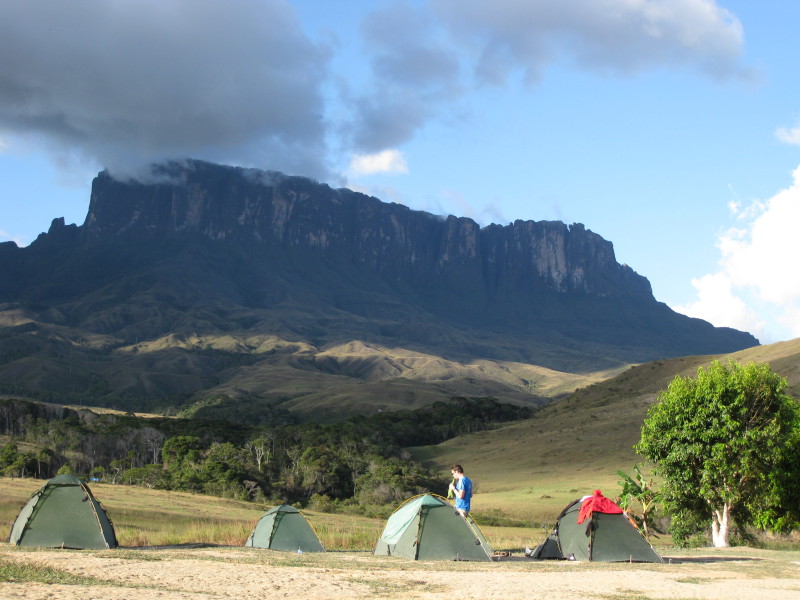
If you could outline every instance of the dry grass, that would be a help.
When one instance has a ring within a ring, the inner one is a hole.
[[[412,449],[413,456],[446,472],[452,463],[461,463],[477,487],[472,510],[496,509],[513,518],[525,520],[533,527],[550,526],[562,508],[569,502],[600,488],[607,496],[614,497],[619,491],[617,471],[631,472],[633,465],[643,461],[632,449],[640,437],[641,427],[648,409],[676,375],[694,376],[699,367],[708,365],[714,359],[727,360],[726,356],[697,356],[662,360],[631,367],[613,378],[578,390],[573,394],[546,407],[529,420],[503,425],[497,429],[459,437],[439,445]],[[770,362],[775,370],[787,378],[790,388],[800,389],[800,339],[753,348],[730,355],[733,360]]]
[[[126,547],[159,546],[198,543],[238,546],[243,546],[258,520],[271,506],[248,503],[201,495],[108,484],[92,484],[91,489],[96,498],[102,503],[113,522],[120,545]],[[340,515],[304,511],[327,549],[370,551],[383,528],[384,521],[356,516]],[[31,495],[43,485],[44,481],[0,477],[0,525],[8,532],[19,511]]]
[[[241,502],[208,496],[107,484],[93,484],[91,488],[95,496],[103,504],[114,524],[119,543],[124,547],[163,546],[201,543],[228,546],[243,546],[258,520],[270,506]],[[349,515],[304,511],[326,549],[342,551],[371,551],[385,524],[385,520]],[[44,483],[40,480],[0,478],[0,525],[9,531],[14,520],[27,499]],[[494,548],[521,551],[524,547],[537,543],[542,533],[534,528],[483,526],[484,532]],[[475,519],[481,523],[480,512],[475,512]]]
[[[187,543],[211,543],[229,545],[242,545],[265,510],[258,505],[194,494],[97,483],[90,486],[95,497],[103,504],[114,524],[119,543],[124,546],[169,545]],[[20,509],[28,499],[44,482],[39,480],[0,478],[0,519],[9,529]]]
[[[663,360],[631,368],[612,379],[586,388],[543,409],[532,419],[454,439],[438,446],[412,449],[414,456],[439,468],[445,473],[454,461],[463,464],[476,485],[472,511],[478,523],[496,522],[496,516],[504,516],[526,527],[482,527],[496,549],[518,549],[534,545],[546,535],[562,508],[569,502],[598,488],[611,498],[619,492],[617,470],[629,471],[640,459],[633,450],[648,408],[677,372],[689,376],[716,357],[705,356]],[[91,487],[113,518],[121,545],[134,546],[200,542],[241,546],[259,518],[268,507],[185,493],[98,484]],[[307,513],[327,549],[370,550],[383,527],[383,520],[311,512]],[[42,485],[41,481],[0,478],[0,525],[8,530],[17,513],[30,495]],[[799,365],[800,340],[742,351],[731,356],[739,361],[757,360]],[[786,370],[790,385],[800,386],[798,368]]]

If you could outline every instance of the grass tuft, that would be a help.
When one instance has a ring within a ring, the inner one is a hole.
[[[0,582],[37,582],[49,584],[84,585],[113,585],[113,583],[97,578],[75,575],[66,571],[45,565],[8,559],[0,556]]]

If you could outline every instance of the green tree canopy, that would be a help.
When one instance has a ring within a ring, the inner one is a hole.
[[[692,528],[700,524],[711,525],[713,544],[719,547],[728,545],[730,529],[734,522],[739,526],[754,524],[766,529],[779,530],[794,526],[800,513],[800,435],[798,402],[784,393],[786,381],[772,371],[769,365],[753,363],[743,365],[730,361],[726,366],[715,360],[707,369],[699,369],[696,378],[677,376],[649,410],[636,451],[656,464],[655,472],[663,478],[662,497],[665,507],[673,519],[672,534],[679,543],[694,532]]]

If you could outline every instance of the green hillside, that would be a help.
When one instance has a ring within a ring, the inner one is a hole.
[[[618,491],[616,470],[629,471],[641,459],[632,451],[648,408],[676,374],[691,375],[714,359],[767,362],[788,380],[790,394],[800,391],[800,339],[726,355],[685,357],[633,366],[607,380],[588,385],[539,409],[530,419],[515,421],[520,413],[492,416],[503,407],[492,400],[449,401],[432,412],[418,411],[402,413],[387,411],[338,425],[307,424],[269,430],[271,448],[276,451],[264,486],[303,471],[302,479],[293,479],[293,493],[305,497],[325,488],[322,480],[327,472],[324,461],[347,449],[346,462],[353,471],[344,480],[371,472],[367,491],[392,484],[387,479],[399,476],[401,467],[410,465],[404,446],[447,440],[437,445],[410,448],[410,457],[428,464],[435,472],[425,480],[433,483],[437,472],[444,482],[452,463],[461,463],[477,484],[473,511],[490,519],[510,518],[540,528],[548,526],[567,502],[599,488],[612,498]],[[157,417],[145,420],[129,414],[99,415],[83,410],[69,417],[95,449],[92,456],[81,454],[76,465],[99,458],[97,451],[116,430],[136,447],[136,462],[151,462],[151,446],[133,444],[138,439],[158,444],[176,435],[198,435],[203,441],[203,456],[212,454],[213,441],[230,441],[243,451],[242,444],[260,444],[256,422],[248,426],[196,418],[163,419]],[[224,416],[230,407],[223,404],[195,405],[195,416]],[[478,417],[474,424],[462,422],[467,410],[478,409],[482,402],[486,415]],[[384,382],[361,383],[365,400]],[[342,412],[357,408],[356,398],[343,395],[343,401],[351,402]],[[242,461],[254,469],[249,448]],[[363,357],[368,354],[363,348],[347,347]],[[43,411],[59,410],[52,405],[40,405]],[[417,356],[415,360],[433,361],[430,357]],[[53,429],[47,431],[69,432],[64,427]],[[383,455],[366,456],[367,450]],[[341,498],[350,497],[343,488]],[[445,488],[431,490],[445,494]],[[82,454],[90,447],[82,444]],[[34,450],[26,445],[20,451]]]
[[[137,412],[178,413],[201,418],[228,418],[251,424],[281,424],[288,413],[298,421],[341,419],[354,414],[368,414],[383,410],[415,409],[454,397],[491,397],[518,405],[535,406],[617,373],[622,367],[572,372],[559,371],[520,361],[443,355],[426,349],[382,345],[357,340],[318,346],[284,337],[241,330],[214,334],[171,334],[126,345],[109,336],[87,334],[76,329],[33,321],[25,312],[0,308],[0,394],[55,403],[106,407]],[[454,338],[453,347],[468,348],[468,339]]]
[[[641,426],[648,408],[676,375],[693,376],[699,367],[710,364],[714,359],[725,361],[729,358],[742,362],[767,362],[788,381],[790,394],[800,396],[800,338],[792,341],[757,347],[728,355],[687,357],[657,361],[632,367],[613,378],[580,389],[572,394],[545,407],[531,419],[504,425],[494,430],[461,436],[436,446],[415,448],[411,451],[415,458],[432,464],[444,471],[453,463],[461,463],[476,485],[474,509],[492,508],[501,510],[511,515],[547,522],[569,501],[599,488],[612,497],[619,491],[617,469],[629,472],[634,464],[643,460],[631,449],[639,438]]]

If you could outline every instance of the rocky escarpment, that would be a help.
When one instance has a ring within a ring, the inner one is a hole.
[[[560,222],[517,221],[506,226],[492,225],[483,229],[470,219],[450,216],[445,219],[344,189],[334,189],[304,178],[191,161],[160,166],[153,183],[121,182],[102,172],[94,181],[88,215],[81,236],[87,242],[115,239],[143,242],[198,238],[314,252],[332,258],[367,266],[382,276],[456,290],[464,288],[487,297],[495,292],[532,291],[575,292],[599,296],[624,295],[651,297],[649,282],[627,266],[616,263],[612,244],[579,224],[568,226]]]
[[[516,375],[513,393],[499,373],[508,367],[481,368],[484,359],[582,374],[665,357],[732,352],[759,343],[749,334],[679,315],[653,297],[648,280],[616,260],[611,243],[579,224],[526,221],[481,227],[469,218],[444,218],[303,178],[187,160],[155,167],[147,181],[121,181],[101,172],[94,181],[87,219],[79,227],[55,218],[49,230],[27,248],[0,243],[0,392],[56,394],[69,387],[71,395],[91,388],[96,396],[141,407],[144,398],[198,397],[205,390],[224,390],[226,394],[268,393],[284,399],[331,388],[327,381],[349,381],[375,362],[353,359],[345,366],[325,354],[327,348],[343,347],[356,340],[387,351],[365,382],[397,372],[405,380],[422,381],[393,366],[394,352],[440,357],[468,367],[439,371],[425,392],[437,397],[465,393],[536,395],[528,375]],[[168,342],[180,339],[225,339],[277,339],[293,352],[260,352],[210,345],[194,347]],[[406,402],[408,385],[389,385],[400,402]],[[354,387],[336,397],[354,398]]]

